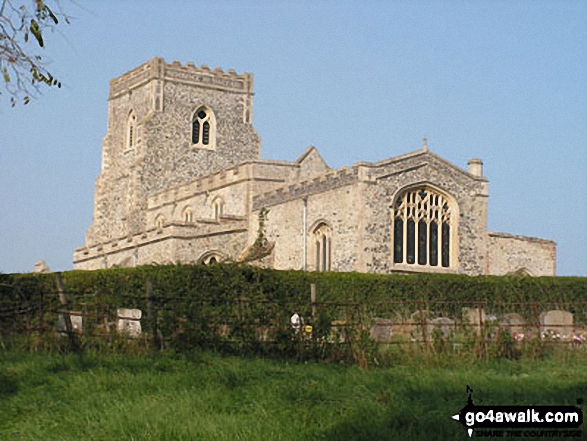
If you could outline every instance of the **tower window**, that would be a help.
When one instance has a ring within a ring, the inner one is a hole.
[[[425,267],[439,267],[449,268],[455,263],[451,261],[451,254],[454,228],[450,228],[455,220],[451,209],[451,205],[445,196],[429,188],[420,188],[407,191],[398,197],[394,203],[392,224],[393,228],[393,263],[398,264],[404,264]]]
[[[130,150],[136,146],[137,140],[137,123],[135,114],[131,111],[128,118],[127,125],[127,133],[125,146],[125,150]]]
[[[203,107],[195,111],[192,121],[192,144],[196,146],[207,148],[213,148],[214,134],[214,115],[210,109]]]

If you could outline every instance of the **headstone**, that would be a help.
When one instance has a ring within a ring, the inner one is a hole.
[[[462,320],[464,325],[470,326],[473,332],[480,334],[482,325],[487,319],[487,317],[483,309],[475,308],[464,307],[462,310]]]
[[[135,337],[141,334],[141,327],[140,320],[142,316],[141,310],[135,309],[119,308],[117,311],[118,320],[117,327],[118,332],[126,334],[130,336]]]
[[[455,329],[455,320],[445,317],[440,317],[429,321],[428,324],[428,336],[431,337],[433,336],[435,331],[440,332],[440,334],[443,338],[447,338],[454,335]]]
[[[392,329],[393,321],[389,319],[376,318],[374,323],[370,330],[370,334],[371,338],[377,342],[387,343],[391,341],[392,333]]]
[[[80,313],[69,312],[71,313],[69,315],[72,326],[73,332],[82,332],[82,325],[83,319],[81,315],[76,315]],[[62,333],[66,333],[67,329],[65,323],[65,319],[63,314],[59,314],[58,319],[57,328],[58,332]]]
[[[561,337],[566,336],[570,337],[573,332],[573,314],[569,312],[561,310],[551,310],[540,315],[541,331],[542,333],[546,333],[550,332],[556,335],[560,335]]]
[[[502,316],[500,320],[500,324],[512,335],[518,335],[523,333],[525,325],[525,320],[521,314],[515,313],[507,313]]]
[[[33,273],[49,273],[50,271],[50,269],[47,264],[44,260],[40,260],[35,263],[35,267],[33,271]]]
[[[348,323],[344,320],[335,320],[331,322],[331,331],[329,336],[328,341],[334,343],[343,343],[346,341],[345,334],[346,336],[345,330]]]
[[[412,341],[416,341],[427,340],[430,338],[430,334],[428,331],[428,326],[430,319],[431,313],[427,310],[418,310],[410,315],[409,323],[404,327],[404,330],[408,331]]]

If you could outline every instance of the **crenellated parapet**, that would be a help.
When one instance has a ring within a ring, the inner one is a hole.
[[[109,100],[119,96],[154,80],[161,80],[199,86],[205,88],[248,94],[253,94],[253,75],[249,73],[238,74],[235,70],[224,71],[220,68],[210,69],[207,65],[196,66],[190,62],[185,65],[180,64],[177,60],[168,65],[163,58],[154,58],[110,81],[110,89]]]
[[[102,243],[76,248],[74,252],[74,264],[78,268],[84,268],[85,262],[98,261],[106,257],[112,264],[112,259],[127,252],[154,245],[163,241],[174,240],[205,240],[209,238],[245,232],[247,227],[245,218],[240,218],[233,216],[229,218],[223,218],[221,222],[204,219],[196,219],[194,223],[188,224],[178,221],[168,222],[159,228],[155,227],[146,230],[141,233],[124,237],[118,237]],[[140,262],[146,264],[151,262]]]
[[[253,210],[258,210],[264,207],[268,207],[276,205],[296,199],[308,196],[337,188],[351,184],[359,180],[359,167],[352,166],[352,168],[346,167],[336,170],[332,170],[325,174],[310,180],[305,180],[283,186],[269,192],[265,192],[259,195],[253,196]]]

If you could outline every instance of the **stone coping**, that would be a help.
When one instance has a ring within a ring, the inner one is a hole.
[[[538,243],[552,245],[556,245],[556,242],[546,239],[534,237],[520,235],[516,235],[508,233],[494,232],[488,232],[488,236],[491,238],[492,237],[508,239],[520,240],[521,241]]]

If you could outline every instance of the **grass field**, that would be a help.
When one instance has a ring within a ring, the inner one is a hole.
[[[587,399],[587,364],[584,356],[538,361],[497,362],[478,364],[455,363],[435,368],[433,363],[403,362],[393,367],[362,370],[356,367],[225,357],[209,353],[197,353],[190,356],[160,355],[155,357],[120,355],[87,355],[83,356],[0,351],[0,440],[336,440],[469,440],[462,425],[450,419],[466,402],[466,385],[473,387],[475,404],[575,404],[578,398]]]

